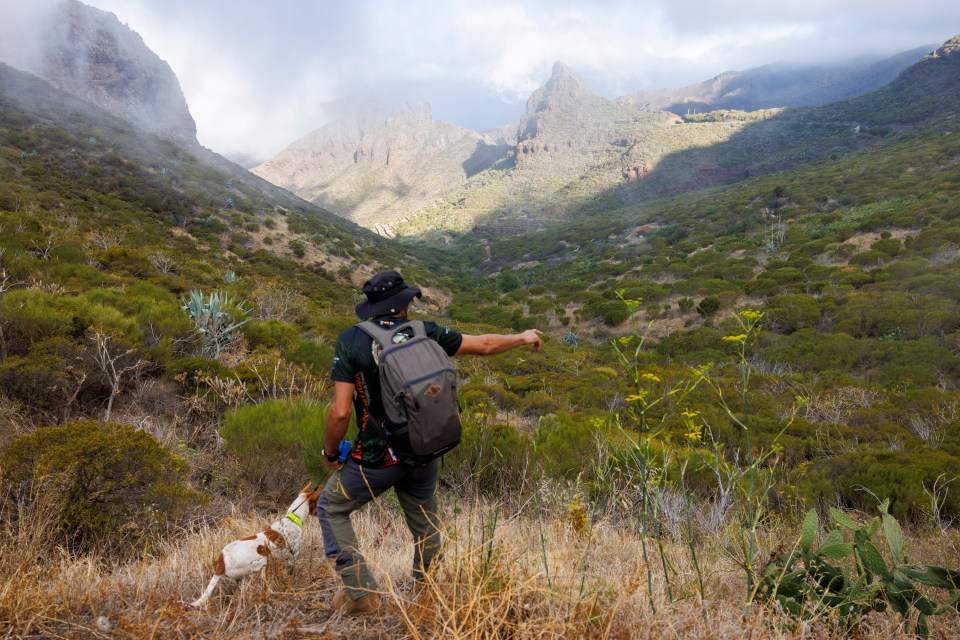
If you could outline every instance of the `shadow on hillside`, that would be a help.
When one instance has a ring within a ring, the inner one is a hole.
[[[513,146],[506,144],[490,144],[481,140],[477,142],[474,152],[467,160],[462,163],[462,167],[468,179],[489,168],[506,157]]]

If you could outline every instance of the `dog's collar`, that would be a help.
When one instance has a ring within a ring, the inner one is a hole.
[[[294,513],[291,512],[286,514],[286,518],[287,518],[293,522],[299,527],[303,528],[303,522],[301,518]]]

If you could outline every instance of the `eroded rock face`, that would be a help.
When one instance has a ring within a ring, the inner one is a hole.
[[[482,171],[501,158],[509,147],[503,143],[490,142],[484,135],[433,119],[429,104],[388,105],[371,102],[358,109],[356,113],[330,123],[294,142],[274,157],[251,170],[254,174],[388,237],[396,235],[396,226],[406,221],[406,214],[432,203],[443,193],[462,184],[471,176]]]
[[[960,60],[960,35],[956,35],[948,40],[932,54],[932,57],[938,57],[956,60]]]
[[[61,89],[97,105],[145,130],[182,141],[196,142],[196,128],[178,80],[169,65],[149,49],[138,34],[119,21],[115,15],[83,4],[75,0],[66,0],[45,14],[33,16],[20,40],[0,45],[0,59],[15,67],[42,77]]]

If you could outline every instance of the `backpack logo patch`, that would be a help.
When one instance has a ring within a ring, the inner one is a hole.
[[[436,385],[432,385],[425,391],[425,395],[432,397],[436,397],[443,389],[443,387]]]

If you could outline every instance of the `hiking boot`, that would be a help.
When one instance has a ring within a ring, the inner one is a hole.
[[[370,593],[356,600],[352,600],[346,590],[341,590],[334,595],[332,602],[334,610],[343,614],[351,616],[367,615],[377,613],[380,608],[381,602],[378,594]]]

